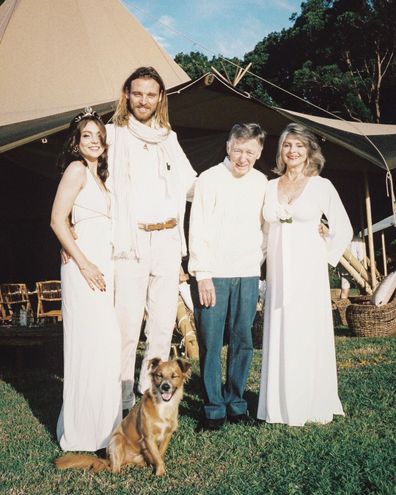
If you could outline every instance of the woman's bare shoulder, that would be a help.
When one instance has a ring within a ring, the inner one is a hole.
[[[84,185],[86,178],[87,170],[87,166],[80,161],[77,160],[70,163],[65,170],[63,174],[62,181],[63,183],[78,182]]]

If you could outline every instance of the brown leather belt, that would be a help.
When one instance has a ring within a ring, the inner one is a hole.
[[[138,228],[148,232],[153,231],[158,231],[166,229],[170,229],[174,228],[177,224],[177,223],[176,219],[172,218],[164,222],[159,223],[149,224],[138,223]]]

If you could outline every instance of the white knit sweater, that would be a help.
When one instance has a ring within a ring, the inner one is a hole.
[[[189,272],[199,280],[214,277],[239,277],[258,276],[260,272],[260,266],[263,261],[263,223],[262,211],[267,181],[266,175],[253,168],[244,176],[237,178],[232,175],[229,160],[225,161],[209,169],[201,174],[196,183],[190,219],[189,242],[190,257],[189,262]]]

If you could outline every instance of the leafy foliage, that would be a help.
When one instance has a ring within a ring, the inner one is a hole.
[[[241,89],[264,101],[303,111],[311,111],[303,101],[307,100],[347,119],[379,122],[396,121],[396,105],[393,93],[396,85],[396,6],[394,0],[308,0],[301,5],[301,13],[292,15],[293,27],[272,33],[257,43],[253,51],[247,53],[239,64],[245,66],[251,61],[253,73],[301,97],[299,101],[252,76],[245,76],[240,85]],[[189,55],[178,54],[176,59],[191,77],[195,79],[197,71],[204,67],[207,71],[210,66],[221,67],[221,57],[213,57],[210,63],[204,55],[194,52]],[[201,60],[208,62],[203,67]]]

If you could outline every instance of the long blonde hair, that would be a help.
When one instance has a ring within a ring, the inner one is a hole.
[[[282,133],[279,139],[276,160],[276,166],[273,170],[273,172],[279,175],[283,175],[286,171],[286,165],[283,161],[281,155],[281,151],[285,140],[287,136],[292,135],[299,139],[303,143],[307,150],[307,162],[303,172],[307,176],[319,175],[324,167],[325,159],[323,155],[319,144],[314,134],[304,127],[295,123],[290,123]]]
[[[129,94],[132,81],[140,78],[153,79],[160,85],[160,100],[157,106],[154,117],[160,127],[171,130],[171,126],[169,122],[168,105],[168,101],[164,82],[156,70],[152,67],[139,67],[127,78],[123,85],[120,97],[114,114],[112,120],[116,125],[122,127],[127,125],[129,116],[132,112],[127,94]]]

